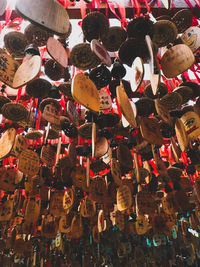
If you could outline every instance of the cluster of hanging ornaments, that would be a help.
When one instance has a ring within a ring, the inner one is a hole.
[[[200,202],[200,151],[199,147],[200,123],[200,85],[196,82],[190,81],[187,72],[190,68],[197,69],[195,76],[199,79],[198,49],[200,48],[200,26],[192,26],[192,13],[188,10],[181,10],[171,18],[167,16],[157,18],[153,21],[147,16],[136,17],[129,21],[125,28],[109,26],[109,21],[102,12],[92,12],[83,17],[82,28],[85,42],[77,44],[71,48],[67,48],[67,40],[72,30],[67,12],[58,2],[51,0],[42,1],[18,0],[15,8],[18,14],[31,22],[23,32],[12,31],[4,35],[4,45],[0,52],[0,80],[2,84],[0,99],[0,111],[3,117],[1,126],[0,151],[0,188],[1,192],[0,213],[0,245],[2,266],[21,266],[172,266],[191,266],[199,260]],[[8,88],[19,90],[14,102],[6,93]],[[144,64],[148,64],[150,72],[148,84],[144,79]],[[125,64],[131,67],[130,82],[123,79],[126,74]],[[71,77],[68,61],[79,70]],[[49,55],[48,59],[42,58],[42,52],[46,48]],[[119,56],[113,62],[110,56],[113,51]],[[25,96],[20,96],[23,85],[25,89]],[[188,100],[193,100],[195,104],[190,106]],[[182,81],[176,77],[183,73]]]

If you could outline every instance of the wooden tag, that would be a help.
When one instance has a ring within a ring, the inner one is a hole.
[[[132,127],[136,128],[137,126],[135,118],[136,116],[136,106],[134,110],[130,102],[126,93],[123,85],[121,85],[116,88],[116,93],[119,106],[123,115]]]
[[[55,163],[55,151],[53,147],[49,144],[46,145],[45,144],[42,148],[41,153],[40,159],[41,157],[42,162],[46,164],[49,167],[53,167]]]
[[[15,141],[11,152],[15,157],[19,157],[20,153],[28,147],[25,137],[21,135],[17,135],[15,139]]]
[[[191,141],[197,138],[200,134],[200,119],[198,115],[194,112],[192,111],[188,111],[190,112],[186,112],[181,118],[182,123],[183,122],[185,130],[187,134],[190,141]]]
[[[71,176],[74,186],[79,187],[83,187],[85,185],[86,181],[86,169],[82,166],[77,166],[73,168],[71,172]]]
[[[67,103],[67,115],[72,122],[77,126],[79,125],[79,115],[75,105],[72,101],[69,100]]]
[[[175,126],[176,136],[181,149],[181,151],[186,151],[187,148],[189,143],[189,139],[184,126],[183,122],[179,119],[177,119],[175,123]]]
[[[161,146],[163,144],[164,140],[163,140],[159,125],[157,121],[153,118],[143,117],[140,123],[140,130],[143,138],[150,143],[153,144]]]
[[[86,196],[86,197],[81,204],[80,209],[80,213],[82,217],[93,217],[96,213],[96,206],[94,201],[90,199],[88,199],[90,198]]]
[[[65,192],[63,198],[63,207],[66,211],[66,209],[70,209],[73,205],[75,201],[75,192],[73,188],[68,188]]]
[[[40,213],[40,208],[38,203],[33,199],[32,199],[28,201],[25,212],[24,219],[27,221],[25,222],[33,223],[37,221]]]
[[[115,223],[117,227],[118,227],[120,231],[124,230],[125,226],[125,221],[124,214],[118,210],[115,212]]]
[[[120,186],[122,185],[121,174],[120,166],[118,162],[115,158],[112,158],[111,161],[111,173],[114,180],[117,185]]]
[[[133,62],[131,69],[132,69],[132,76],[133,76],[131,80],[130,79],[131,88],[133,92],[137,91],[141,84],[143,80],[144,74],[144,68],[143,61],[140,57],[136,57],[134,61]]]
[[[23,86],[27,84],[29,82],[36,78],[40,71],[41,67],[42,60],[41,60],[40,56],[37,55],[33,56],[29,59],[26,59],[19,67],[16,72],[14,76],[12,88],[18,88]]]
[[[100,108],[100,99],[98,91],[95,85],[92,80],[91,80],[86,76],[82,73],[78,73],[80,74],[76,74],[72,82],[72,96],[78,103],[95,112],[99,112]]]
[[[179,44],[172,47],[165,52],[161,59],[161,68],[164,74],[167,78],[173,78],[184,72],[190,68],[192,67],[195,62],[195,58],[193,53],[189,47],[187,45],[183,44]]]
[[[56,236],[58,229],[58,222],[55,217],[49,214],[45,216],[42,221],[41,232],[41,236],[43,236],[49,238],[54,238]]]
[[[184,44],[186,44],[192,51],[193,52],[194,52],[200,48],[200,28],[197,26],[193,26],[189,28],[182,34],[181,38]]]
[[[100,103],[100,110],[108,110],[112,108],[112,101],[111,97],[107,91],[103,88],[100,91],[99,89]]]
[[[27,178],[25,182],[24,181],[25,188],[25,192],[28,197],[34,197],[39,194],[39,190],[40,180],[39,176],[37,176],[33,178],[28,177],[30,178]]]
[[[1,159],[8,156],[11,151],[15,141],[16,131],[14,128],[9,128],[11,129],[6,130],[1,137],[0,142],[0,159]]]
[[[155,99],[155,107],[158,114],[161,119],[167,123],[172,126],[172,119],[167,108],[163,105],[162,104],[160,100],[161,99]]]
[[[37,153],[29,149],[23,150],[19,157],[18,168],[19,170],[29,177],[32,177],[38,173],[39,169],[39,157]]]
[[[70,27],[69,17],[67,12],[65,8],[59,3],[57,1],[49,0],[42,1],[38,0],[33,1],[29,0],[17,0],[15,8],[18,13],[23,17],[28,20],[39,25],[40,26],[44,27],[55,34],[59,35],[63,35],[67,33],[69,31]]]
[[[1,205],[0,206],[0,221],[9,221],[11,218],[13,211],[13,202],[12,200],[8,200]]]
[[[107,51],[104,47],[105,46],[101,45],[99,41],[95,39],[94,38],[91,42],[91,49],[103,63],[109,67],[111,67],[112,63],[111,58]]]
[[[154,199],[151,194],[147,191],[141,191],[137,193],[136,198],[136,204],[138,208],[139,213],[144,214],[150,214],[148,215],[154,214],[156,209],[156,205]]]
[[[43,118],[49,122],[53,124],[60,125],[60,119],[59,112],[56,107],[52,104],[48,104],[46,105],[45,105],[42,115]]]
[[[13,88],[13,82],[14,76],[16,72],[20,65],[17,61],[12,58],[12,57],[2,50],[0,52],[0,81],[4,82],[7,85]]]
[[[46,45],[47,50],[51,57],[58,63],[65,68],[67,68],[68,64],[68,58],[66,49],[63,46],[60,42],[52,37],[49,37],[49,38]]]
[[[16,186],[15,182],[16,172],[14,169],[10,168],[10,170],[8,167],[7,171],[4,167],[1,167],[0,170],[0,188],[5,191],[10,192],[8,191],[13,192],[15,190]]]
[[[119,162],[121,168],[124,168],[126,170],[131,170],[133,167],[133,161],[131,153],[128,147],[125,145],[121,143],[120,143],[117,149],[117,158]]]
[[[124,185],[122,185],[118,188],[117,193],[117,206],[119,211],[122,211],[127,209],[131,207],[132,203],[132,197],[131,192],[128,186]]]
[[[50,212],[53,216],[57,217],[62,216],[66,214],[66,212],[63,207],[63,201],[64,193],[61,191],[55,191],[51,194],[50,203]]]
[[[109,148],[109,145],[107,139],[104,137],[99,138],[95,143],[94,150],[94,156],[95,158],[99,158],[106,154]]]
[[[92,200],[97,202],[99,203],[103,203],[105,201],[105,197],[107,193],[105,182],[104,180],[99,177],[96,177],[92,179],[89,189],[89,196]]]
[[[149,223],[148,216],[146,215],[142,215],[138,214],[137,217],[137,219],[135,223],[135,229],[137,234],[140,235],[144,235],[151,227]]]
[[[156,59],[153,53],[152,43],[151,39],[149,35],[146,35],[145,38],[148,49],[149,50],[150,58],[149,64],[150,68],[150,80],[153,94],[156,95],[158,90],[158,88],[160,81],[160,71],[157,60]]]

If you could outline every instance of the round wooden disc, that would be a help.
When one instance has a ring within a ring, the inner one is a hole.
[[[56,1],[48,0],[43,1],[37,0],[31,1],[33,0],[17,0],[15,8],[18,13],[24,18],[49,30],[54,33],[58,35],[62,35],[66,34],[69,30],[70,26],[69,18],[68,14],[66,10],[60,3]]]
[[[118,162],[115,158],[112,158],[111,161],[111,173],[114,180],[117,185],[120,186],[122,185],[121,174],[120,166]]]
[[[12,149],[15,141],[16,131],[14,128],[9,128],[11,129],[6,130],[1,137],[0,142],[0,159],[1,159],[8,156]]]
[[[137,91],[137,90],[141,84],[143,80],[144,74],[144,68],[143,61],[140,57],[136,57],[135,60],[134,59],[131,69],[132,67],[132,74],[133,76],[130,82],[131,84],[131,88],[133,92]]]
[[[183,122],[179,119],[177,119],[175,125],[176,136],[179,144],[182,151],[186,151],[187,148],[189,143],[189,139],[184,126]]]
[[[157,121],[153,118],[149,118],[145,117],[143,118],[142,119],[140,125],[140,130],[143,138],[147,141],[152,144],[156,144],[156,145],[160,146],[163,144],[164,140],[163,140],[159,125]]]
[[[173,78],[184,72],[190,68],[195,63],[195,59],[194,55],[192,51],[187,45],[183,44],[179,44],[172,47],[165,52],[161,59],[161,68],[164,74],[167,78]]]
[[[200,48],[200,28],[197,26],[193,26],[189,28],[182,34],[181,38],[184,44],[186,44],[192,51],[193,52],[194,52]]]
[[[16,72],[13,81],[13,88],[18,88],[23,86],[34,79],[39,74],[41,67],[41,60],[40,56],[36,55],[29,59],[25,60],[20,66]]]
[[[4,67],[1,67],[0,72],[0,81],[4,82],[7,85],[13,88],[13,81],[15,73],[19,67],[21,65],[9,55],[3,50],[1,51],[0,52],[0,64]]]
[[[75,100],[82,105],[91,110],[95,112],[99,112],[100,108],[100,99],[98,91],[95,85],[88,77],[81,73],[79,73],[73,78],[72,87],[72,95]]]
[[[63,46],[60,42],[52,37],[50,37],[47,42],[47,50],[51,57],[58,63],[65,68],[68,66],[68,58],[66,49]]]
[[[94,157],[97,158],[101,157],[107,153],[109,147],[107,139],[104,137],[99,138],[95,143],[94,152]]]
[[[38,173],[39,169],[39,157],[37,153],[29,149],[23,150],[19,157],[18,168],[19,170],[29,177],[32,177]]]
[[[161,119],[170,125],[172,125],[172,119],[167,108],[163,105],[162,104],[160,101],[160,99],[155,99],[155,107],[158,114]]]
[[[117,193],[117,206],[119,211],[122,211],[127,209],[131,207],[132,203],[132,198],[131,191],[128,186],[124,185],[122,185],[118,188]]]
[[[94,38],[91,42],[91,49],[99,58],[103,63],[109,67],[111,67],[112,63],[111,59],[107,51],[99,41],[95,39]]]
[[[137,126],[135,118],[136,114],[136,108],[135,110],[133,109],[128,97],[126,93],[123,85],[121,85],[116,88],[117,101],[118,99],[119,106],[123,115],[132,127],[136,128]]]

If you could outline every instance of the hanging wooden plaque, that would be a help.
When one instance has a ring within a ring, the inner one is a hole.
[[[0,159],[1,159],[8,156],[12,149],[15,141],[16,131],[14,128],[9,128],[11,129],[6,130],[1,137],[0,142]]]
[[[62,67],[67,68],[68,64],[68,58],[66,49],[63,46],[59,41],[52,37],[49,37],[49,38],[46,45],[47,49],[48,52],[53,59],[62,66]]]
[[[29,149],[23,150],[19,157],[18,168],[19,170],[29,177],[32,177],[38,173],[39,169],[39,157],[37,153]]]

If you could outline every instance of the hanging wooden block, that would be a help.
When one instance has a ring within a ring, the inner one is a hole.
[[[67,115],[72,122],[77,126],[79,125],[79,115],[75,105],[74,102],[69,100],[67,103]]]
[[[27,205],[26,206],[25,214],[24,215],[24,219],[27,221],[25,222],[33,223],[37,221],[40,213],[40,207],[38,203],[33,199],[32,199],[30,200],[29,200]]]
[[[130,102],[126,93],[123,85],[119,85],[121,86],[117,86],[116,91],[117,98],[119,106],[123,115],[132,127],[136,128],[137,126],[135,118],[136,118],[136,106],[133,110],[133,108]]]
[[[80,209],[80,213],[82,217],[93,217],[96,213],[96,206],[94,201],[90,199],[88,198],[90,197],[86,197],[81,204]]]
[[[188,136],[189,140],[190,141],[195,140],[200,134],[200,119],[198,115],[194,112],[192,111],[188,111],[190,112],[186,112],[181,118],[182,123],[183,122],[185,130]]]
[[[18,13],[24,18],[29,20],[33,23],[40,26],[44,27],[51,32],[58,35],[63,35],[67,33],[69,31],[70,27],[69,17],[67,12],[65,8],[58,2],[53,0],[46,0],[42,2],[39,0],[34,1],[28,0],[18,0],[16,3],[15,8]]]
[[[7,168],[7,171],[5,167],[1,167],[0,170],[0,188],[5,191],[8,192],[14,192],[16,188],[15,180],[16,176],[16,170],[15,170],[11,168]]]
[[[63,198],[63,208],[66,209],[64,210],[69,209],[74,205],[75,201],[75,192],[73,188],[68,188],[65,192]]]
[[[123,185],[119,187],[117,191],[117,206],[119,211],[122,211],[127,209],[131,207],[132,203],[132,197],[131,192],[128,186],[124,185]]]
[[[98,40],[94,39],[91,42],[91,49],[97,56],[102,62],[103,63],[109,67],[111,67],[112,63],[111,58],[107,51],[104,47]]]
[[[187,148],[189,143],[189,139],[187,134],[183,123],[181,119],[176,119],[175,126],[176,136],[179,144],[182,151],[186,151]]]
[[[95,85],[87,76],[82,73],[79,73],[78,75],[77,73],[73,79],[72,86],[72,96],[76,102],[77,101],[80,104],[93,111],[94,112],[99,112],[100,108],[100,99],[98,91]]]
[[[103,88],[100,91],[99,89],[100,103],[100,110],[108,110],[112,108],[112,101],[111,97],[107,91]]]
[[[0,159],[1,159],[8,156],[12,149],[15,141],[16,131],[14,128],[9,128],[11,129],[6,130],[1,137],[0,142]]]
[[[190,68],[192,67],[195,62],[195,58],[193,53],[191,50],[187,45],[183,44],[179,44],[172,47],[165,52],[161,59],[161,68],[164,74],[167,78],[173,78],[186,71]]]
[[[29,59],[26,59],[19,67],[16,72],[14,76],[12,88],[18,88],[23,86],[27,84],[29,82],[36,78],[40,71],[41,67],[42,60],[41,60],[40,56],[37,55],[33,56]]]
[[[115,183],[119,186],[121,186],[122,185],[121,174],[120,166],[118,161],[114,158],[112,158],[111,161],[111,173]]]
[[[20,153],[24,150],[28,148],[28,147],[25,137],[21,135],[17,135],[15,139],[15,141],[11,152],[15,157],[19,157]]]
[[[42,146],[41,155],[40,157],[43,163],[45,163],[47,166],[52,167],[54,166],[55,162],[55,151],[53,147],[49,144]]]
[[[50,212],[53,216],[57,217],[62,216],[66,214],[66,210],[64,210],[63,205],[63,201],[64,193],[61,191],[55,191],[51,194],[50,203]]]
[[[194,52],[198,50],[200,46],[200,28],[197,26],[193,26],[189,28],[182,34],[181,39],[185,45],[186,44],[192,51],[193,52]]]
[[[0,66],[1,64],[0,71],[0,81],[4,82],[7,85],[11,87],[13,87],[13,80],[16,72],[20,65],[18,62],[18,61],[15,60],[3,50],[0,50]]]
[[[67,68],[68,64],[68,58],[67,51],[63,46],[58,40],[53,38],[54,37],[49,37],[49,38],[46,45],[47,50],[51,57],[58,63],[62,66],[62,67]]]
[[[18,168],[19,170],[29,177],[32,177],[38,173],[39,169],[39,157],[37,153],[29,149],[23,150],[19,157]]]

